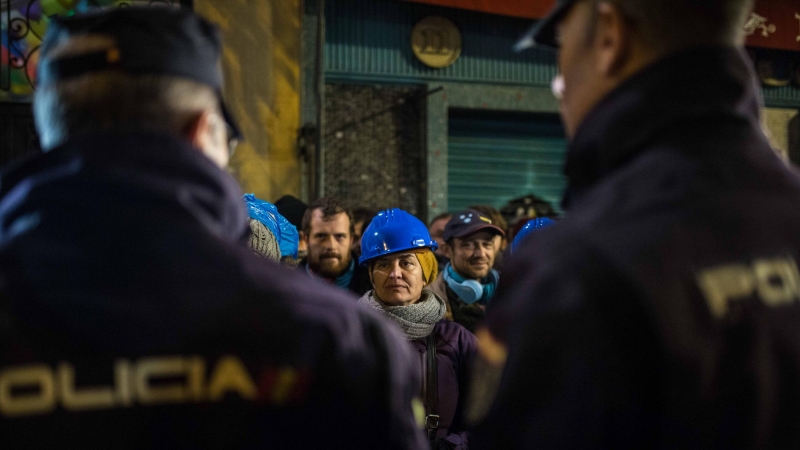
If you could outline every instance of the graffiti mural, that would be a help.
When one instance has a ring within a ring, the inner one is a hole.
[[[99,9],[114,7],[128,7],[132,5],[177,7],[182,3],[178,0],[0,0],[0,102],[28,102],[35,88],[35,78],[39,47],[51,18],[57,16],[70,16]]]

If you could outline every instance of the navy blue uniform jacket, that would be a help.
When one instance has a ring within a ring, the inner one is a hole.
[[[759,126],[759,93],[747,56],[735,49],[691,49],[660,60],[629,79],[602,100],[579,127],[570,146],[565,170],[570,182],[565,199],[566,219],[531,238],[507,265],[495,310],[507,318],[510,352],[497,397],[475,434],[474,447],[497,449],[540,448],[800,448],[800,275],[800,182],[796,173],[775,155]]]
[[[168,448],[387,448],[406,449],[425,448],[425,438],[413,419],[412,402],[419,382],[402,335],[376,314],[361,307],[345,293],[258,257],[242,244],[248,225],[241,194],[234,180],[196,150],[165,135],[108,135],[80,137],[3,175],[0,208],[0,448]]]

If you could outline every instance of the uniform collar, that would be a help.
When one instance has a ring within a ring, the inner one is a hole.
[[[623,83],[603,99],[587,116],[579,128],[569,148],[565,169],[570,184],[563,202],[565,210],[589,188],[607,174],[631,159],[657,139],[683,121],[697,121],[711,118],[758,123],[760,95],[748,58],[742,49],[721,47],[691,49],[661,59]]]
[[[247,213],[239,186],[233,178],[195,148],[178,138],[156,133],[99,133],[75,138],[45,154],[24,162],[4,173],[0,185],[0,219],[4,238],[7,235],[5,228],[23,211],[37,210],[44,211],[58,206],[47,200],[49,196],[57,195],[65,201],[83,205],[84,211],[74,211],[76,215],[94,213],[96,208],[103,208],[99,213],[114,214],[115,208],[147,207],[175,211],[182,211],[217,237],[229,241],[242,241],[249,230]]]

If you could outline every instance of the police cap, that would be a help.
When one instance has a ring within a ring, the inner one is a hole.
[[[556,5],[547,16],[530,27],[515,44],[514,49],[519,52],[537,45],[543,45],[555,48],[559,48],[555,38],[555,32],[558,22],[568,13],[570,9],[578,0],[558,0]]]
[[[166,75],[185,78],[204,84],[214,89],[219,96],[221,109],[235,139],[242,138],[239,128],[224,103],[221,95],[223,80],[219,65],[221,50],[221,38],[217,27],[188,10],[162,7],[129,7],[64,18],[53,18],[42,44],[37,81],[39,85],[46,85],[101,70],[119,70],[132,75]],[[49,58],[50,51],[68,38],[84,35],[100,35],[114,40],[115,46],[111,49],[58,58]]]

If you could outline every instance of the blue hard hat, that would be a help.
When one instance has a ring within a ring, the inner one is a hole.
[[[540,218],[536,218],[529,220],[517,234],[512,242],[511,251],[513,254],[529,234],[552,225],[556,223],[554,220],[544,217]]]
[[[358,262],[363,265],[375,258],[385,255],[413,249],[426,248],[435,250],[439,247],[431,237],[428,230],[424,223],[404,210],[397,208],[380,211],[373,219],[362,235],[361,246],[362,254]]]

